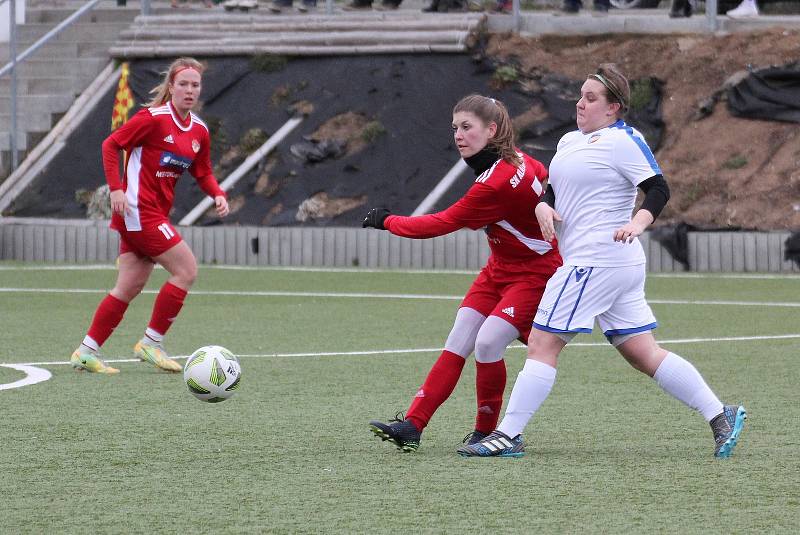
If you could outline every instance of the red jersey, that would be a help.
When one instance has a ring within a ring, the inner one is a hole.
[[[210,141],[208,128],[193,112],[183,121],[176,113],[170,101],[161,106],[140,110],[127,122],[111,134],[103,143],[103,161],[106,178],[111,191],[124,189],[130,213],[123,216],[112,214],[111,228],[138,231],[167,220],[173,204],[175,185],[185,170],[192,174],[203,191],[211,197],[224,195],[214,176],[210,159]],[[118,155],[120,150],[125,150],[127,154],[124,179],[120,180]]]
[[[552,272],[562,263],[555,240],[548,242],[544,240],[534,210],[544,192],[543,182],[548,172],[541,163],[525,154],[519,153],[523,158],[523,164],[518,168],[500,158],[488,169],[477,177],[473,185],[464,196],[447,209],[434,214],[412,217],[389,215],[384,222],[384,227],[395,235],[411,238],[428,238],[447,234],[462,228],[478,229],[484,226],[491,251],[489,263],[502,266],[503,270],[514,271]]]

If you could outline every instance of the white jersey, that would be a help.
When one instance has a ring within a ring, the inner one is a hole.
[[[642,135],[620,120],[607,127],[587,134],[577,131],[566,133],[558,143],[557,151],[550,165],[550,185],[554,190],[556,202],[555,209],[564,221],[556,226],[559,246],[565,265],[576,266],[612,267],[644,264],[646,260],[641,244],[637,238],[631,243],[613,241],[614,232],[631,220],[639,183],[662,172]]]

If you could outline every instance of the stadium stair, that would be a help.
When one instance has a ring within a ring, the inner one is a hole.
[[[276,16],[265,10],[261,12],[219,14],[196,12],[189,14],[174,14],[139,17],[131,28],[123,32],[110,51],[115,58],[162,57],[189,54],[206,57],[259,54],[310,55],[383,54],[390,53],[457,53],[467,51],[486,19],[485,15],[468,13],[450,14],[431,14],[408,10],[385,12],[337,13],[336,17],[317,15],[288,15]]]
[[[27,153],[40,141],[111,60],[108,49],[121,32],[126,29],[140,12],[139,2],[128,2],[126,7],[118,7],[115,1],[108,0],[100,3],[17,66],[17,139],[18,161],[22,162]],[[17,55],[23,52],[62,21],[77,11],[84,3],[77,0],[34,0],[27,3],[24,24],[17,26]],[[0,183],[11,173],[11,75],[7,74],[0,78]],[[10,59],[10,46],[8,42],[0,42],[0,64],[5,65]]]

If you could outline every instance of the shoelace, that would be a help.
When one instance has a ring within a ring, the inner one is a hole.
[[[397,422],[403,422],[405,419],[404,412],[402,411],[398,411],[395,415],[394,419],[390,419],[388,423]]]
[[[470,439],[476,434],[476,431],[471,431],[462,439],[462,443],[465,444],[467,444]],[[485,439],[486,437],[485,435],[481,440]]]

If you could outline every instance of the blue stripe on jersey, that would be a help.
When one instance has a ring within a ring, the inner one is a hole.
[[[533,322],[533,327],[539,330],[554,333],[591,333],[593,329],[585,328],[581,328],[569,330],[564,330],[558,329],[543,325]]]
[[[619,120],[610,127],[624,130],[638,146],[648,162],[655,175],[656,174],[663,174],[651,150],[644,140],[633,133],[633,129],[621,120]]]
[[[637,333],[652,330],[658,327],[658,322],[654,322],[647,325],[637,327],[621,329],[615,329],[609,330],[604,332],[604,334],[610,343],[612,336],[619,335],[623,335]]]
[[[571,312],[568,320],[566,325],[566,329],[568,329],[572,319],[577,309],[581,299],[583,293],[590,277],[593,267],[590,267],[586,275],[585,279],[579,293],[572,311]]]
[[[564,283],[558,295],[551,311],[546,325],[549,326],[549,324],[556,311],[560,299],[570,279],[576,268],[574,266],[566,278]]]

